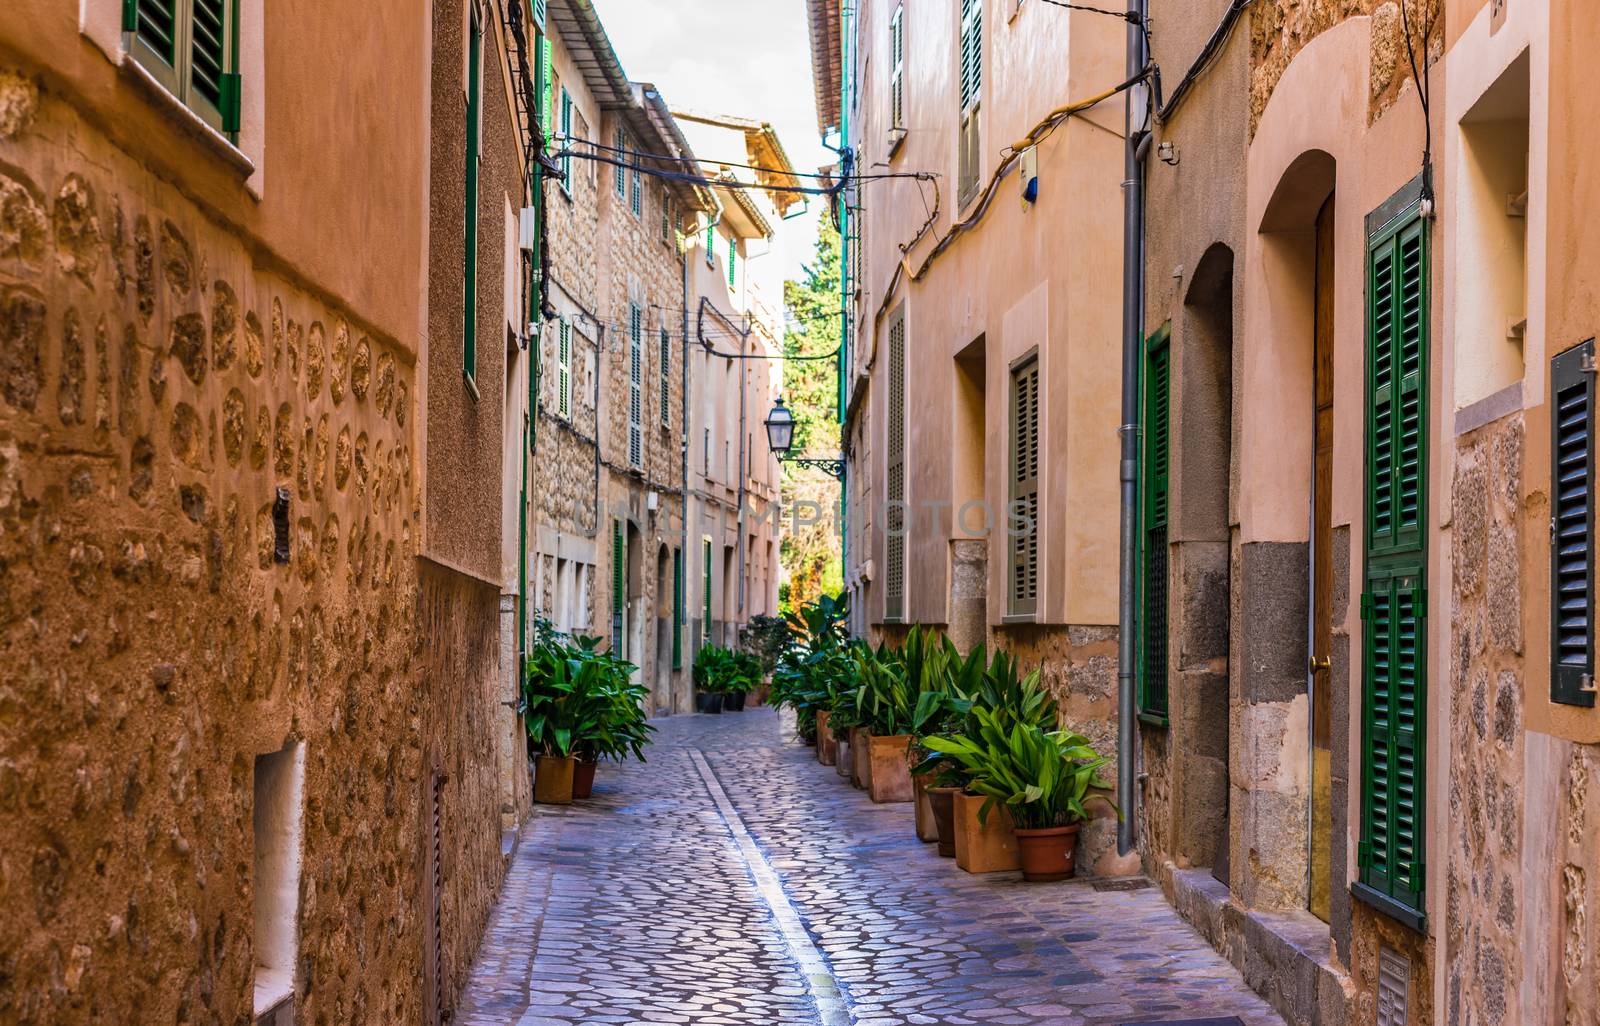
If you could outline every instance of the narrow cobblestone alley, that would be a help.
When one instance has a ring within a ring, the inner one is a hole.
[[[909,805],[877,805],[813,759],[813,750],[784,740],[772,709],[664,720],[648,763],[603,767],[592,801],[563,808],[541,807],[522,841],[456,1018],[470,1026],[622,1023],[1004,1024],[1094,1024],[1238,1014],[1251,1026],[1282,1022],[1232,968],[1172,911],[1155,888],[1101,892],[1086,880],[1052,885],[1023,885],[1015,875],[969,876],[913,837]]]

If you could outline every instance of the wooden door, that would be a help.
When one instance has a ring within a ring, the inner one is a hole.
[[[1330,906],[1332,810],[1331,795],[1331,754],[1332,732],[1331,697],[1332,603],[1332,461],[1334,397],[1333,352],[1335,256],[1333,221],[1334,199],[1331,195],[1318,213],[1316,228],[1314,356],[1314,458],[1312,504],[1310,664],[1308,668],[1312,731],[1310,875],[1309,910],[1326,922]]]

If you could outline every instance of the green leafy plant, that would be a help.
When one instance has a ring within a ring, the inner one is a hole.
[[[553,630],[546,620],[535,621],[535,639],[526,661],[520,708],[532,752],[555,757],[577,756],[586,759],[634,757],[644,761],[643,751],[655,729],[646,716],[647,688],[633,680],[634,665],[600,649],[603,639],[580,636],[571,639]]]
[[[701,691],[724,694],[746,694],[760,683],[762,676],[759,660],[751,654],[708,644],[699,651],[692,668],[692,676],[697,688]]]
[[[924,738],[923,745],[959,764],[967,773],[966,789],[987,797],[978,815],[984,823],[995,804],[1006,805],[1017,828],[1038,829],[1073,825],[1091,818],[1087,803],[1095,799],[1117,808],[1104,793],[1112,786],[1097,773],[1109,760],[1099,754],[1083,735],[1063,730],[1044,730],[1036,724],[1015,722],[1007,730],[1001,711],[979,708],[972,711],[980,727],[975,735],[937,736]]]

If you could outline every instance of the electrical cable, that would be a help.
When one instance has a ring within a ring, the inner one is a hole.
[[[1159,70],[1156,79],[1158,88],[1154,106],[1158,120],[1166,121],[1181,103],[1200,76],[1210,68],[1226,43],[1240,17],[1254,0],[1233,0],[1217,27],[1170,96],[1163,101],[1159,94]]]
[[[1143,20],[1135,12],[1114,10],[1068,2],[1064,0],[1043,0],[1043,2],[1067,9],[1111,16],[1135,25],[1143,25]]]
[[[1420,199],[1431,209],[1435,200],[1432,180],[1430,90],[1427,74],[1429,69],[1427,58],[1427,44],[1437,18],[1430,18],[1423,30],[1422,38],[1423,62],[1420,71],[1413,46],[1409,22],[1407,17],[1405,0],[1400,0],[1400,17],[1407,54],[1424,119],[1424,142]]]
[[[839,180],[833,174],[821,172],[783,171],[755,165],[697,158],[691,159],[608,145],[599,141],[568,135],[559,137],[569,147],[574,144],[585,145],[604,152],[623,155],[638,160],[657,160],[687,165],[699,163],[716,164],[721,167],[741,169],[835,182]],[[936,172],[919,171],[915,172],[886,172],[863,175],[847,176],[847,179],[866,180],[905,178],[928,179],[939,177]],[[581,150],[562,149],[553,156],[585,156]],[[723,179],[712,179],[719,182]]]
[[[901,281],[907,277],[913,282],[920,281],[928,272],[932,265],[960,236],[973,229],[985,217],[1002,181],[1016,167],[1022,152],[1047,138],[1065,120],[1133,87],[1149,77],[1150,69],[1148,65],[1140,73],[1096,95],[1056,108],[1039,121],[1027,135],[1001,150],[1002,160],[993,172],[978,201],[967,218],[951,226],[922,261],[915,271],[909,271],[909,250],[914,242],[902,247],[903,258],[897,262],[894,274],[884,292],[884,297],[873,318],[875,323],[885,315]]]
[[[553,155],[553,159],[570,158],[588,160],[670,181],[713,188],[729,188],[801,195],[835,197],[848,183],[905,178],[931,180],[937,176],[932,172],[907,172],[861,175],[852,175],[833,180],[833,184],[828,186],[791,186],[742,181],[734,178],[713,177],[703,174],[670,171],[599,153],[586,153],[578,150],[564,149]],[[683,159],[623,150],[614,151],[644,159],[684,163]],[[601,147],[610,150],[615,148]]]

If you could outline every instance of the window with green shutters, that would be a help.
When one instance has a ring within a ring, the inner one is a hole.
[[[623,651],[623,617],[626,599],[626,574],[624,534],[622,520],[613,518],[612,545],[612,579],[611,583],[612,597],[612,651],[620,655]]]
[[[672,643],[671,647],[672,661],[671,665],[674,670],[681,669],[683,665],[684,593],[683,549],[675,548],[673,552],[672,566],[673,568]]]
[[[959,48],[959,67],[960,129],[958,171],[958,199],[963,204],[975,194],[981,158],[979,124],[983,75],[983,0],[961,0],[961,14]]]
[[[1429,269],[1428,222],[1419,215],[1416,183],[1370,218],[1367,263],[1365,588],[1360,605],[1363,619],[1361,781],[1361,836],[1354,894],[1403,922],[1422,930],[1425,886],[1423,830],[1425,825],[1426,595],[1425,582]]]
[[[729,237],[728,242],[727,275],[728,284],[730,288],[736,288],[737,242],[735,238]]]
[[[466,125],[463,292],[464,308],[463,333],[463,374],[470,392],[476,397],[476,322],[477,310],[476,277],[480,166],[481,162],[481,112],[483,28],[474,7],[469,43],[466,109]]]
[[[712,561],[713,551],[713,540],[706,536],[703,540],[703,601],[702,644],[709,644],[711,640],[713,616],[713,595],[712,591],[713,575]]]
[[[614,188],[616,195],[619,199],[625,198],[626,175],[624,165],[628,160],[627,151],[627,136],[624,128],[618,126],[615,132],[614,147],[616,151],[613,155],[614,159],[618,162],[614,168]]]
[[[572,414],[571,402],[572,398],[572,327],[570,319],[564,316],[558,321],[557,381],[558,391],[558,412],[561,417],[570,418]]]
[[[1151,724],[1166,725],[1168,714],[1168,529],[1170,485],[1170,327],[1165,325],[1146,341],[1142,372],[1141,425],[1143,443],[1140,524],[1139,579],[1138,692],[1140,717]]]
[[[903,308],[896,316],[889,329],[888,347],[887,475],[886,514],[885,622],[902,622],[906,614],[906,540],[907,530],[905,426],[906,421],[905,316]]]
[[[560,96],[560,117],[561,149],[568,152],[572,146],[572,127],[573,101],[567,88],[562,86]],[[570,194],[572,190],[572,175],[573,159],[570,153],[566,153],[560,158],[563,177],[561,187]]]
[[[1556,356],[1551,363],[1552,412],[1551,517],[1551,698],[1555,703],[1593,708],[1595,702],[1594,679],[1594,507],[1595,340],[1591,339]]]
[[[897,128],[904,126],[904,3],[896,6],[890,22],[891,92],[890,111],[890,128]]]
[[[1005,520],[1008,538],[1007,616],[1028,619],[1037,616],[1039,569],[1038,565],[1040,436],[1039,426],[1040,406],[1039,360],[1036,354],[1027,358],[1013,368],[1011,374],[1009,412],[1009,504]]]
[[[628,459],[631,467],[641,467],[643,452],[642,412],[643,336],[643,309],[635,303],[629,303],[628,370],[629,374],[627,423],[628,435]]]
[[[659,343],[660,355],[659,359],[660,421],[661,427],[671,429],[671,367],[672,361],[671,336],[664,326],[659,333]]]
[[[239,0],[123,0],[122,23],[128,50],[162,85],[206,122],[236,143],[240,126],[241,78],[239,74]]]

